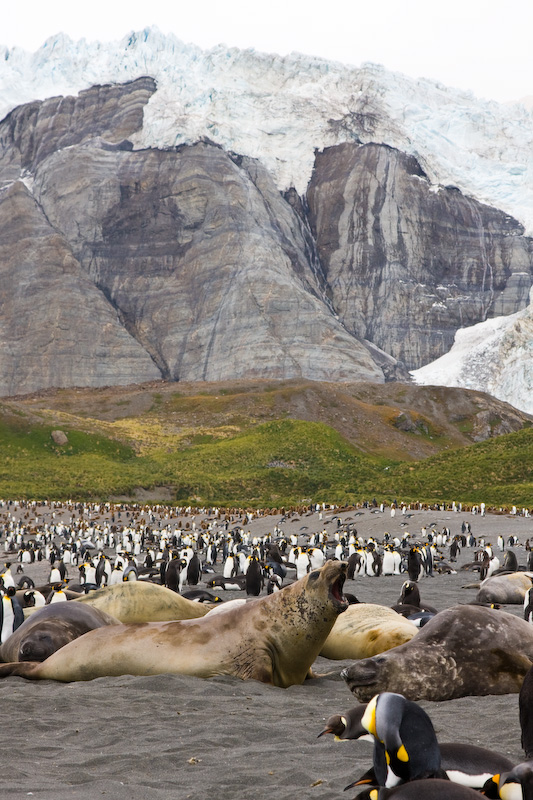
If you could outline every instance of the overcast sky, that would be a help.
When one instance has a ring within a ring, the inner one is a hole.
[[[63,31],[75,40],[82,38],[104,41],[118,40],[133,30],[155,25],[164,33],[173,33],[182,40],[206,48],[220,44],[283,54],[295,51],[357,65],[369,60],[412,76],[433,78],[447,85],[471,90],[479,96],[506,101],[533,95],[533,0],[369,0],[267,0],[260,2],[237,0],[128,0],[89,0],[82,2],[59,0],[27,0],[4,7],[0,27],[0,44],[22,47],[31,51],[38,49],[49,36]]]

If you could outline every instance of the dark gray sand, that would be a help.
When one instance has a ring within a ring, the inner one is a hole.
[[[83,683],[30,682],[18,677],[0,680],[2,761],[1,798],[35,797],[49,799],[108,797],[112,800],[151,798],[181,800],[251,800],[336,799],[353,797],[342,789],[371,765],[372,746],[364,742],[335,742],[331,736],[317,738],[326,718],[357,703],[338,673],[350,662],[333,662],[320,658],[314,666],[317,673],[333,669],[334,673],[285,690],[229,678],[205,680],[175,675],[109,678]],[[421,702],[431,716],[440,741],[464,741],[495,749],[517,762],[522,760],[518,714],[518,694],[500,696],[472,697],[437,703]],[[496,544],[497,533],[518,535],[522,546],[515,547],[521,566],[525,564],[524,542],[533,532],[531,518],[418,511],[402,528],[403,517],[366,512],[354,520],[361,536],[402,533],[406,529],[418,534],[422,525],[436,522],[439,530],[445,524],[458,534],[463,519],[470,521],[474,535]],[[439,575],[419,581],[422,599],[440,609],[474,599],[477,590],[462,587],[477,580],[476,574],[460,572],[454,575]],[[344,586],[362,601],[391,605],[396,602],[404,576],[376,578],[360,577]],[[286,532],[303,535],[325,524],[314,515],[284,526]],[[256,534],[272,528],[273,520],[262,519],[245,527]],[[26,573],[42,580],[45,564],[27,565]],[[472,560],[472,550],[462,552],[459,565]],[[521,616],[521,606],[507,606],[506,610]],[[227,600],[239,594],[227,592]],[[333,522],[325,528],[334,533]]]

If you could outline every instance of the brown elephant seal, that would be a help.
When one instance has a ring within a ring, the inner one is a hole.
[[[533,660],[533,626],[521,619],[505,612],[479,606],[463,605],[442,611],[430,620],[411,641],[376,657],[364,659],[343,670],[341,674],[358,700],[365,702],[381,691],[400,693],[412,700],[426,700],[439,701],[473,695],[501,694],[518,692],[524,677]]]
[[[336,621],[322,648],[320,655],[326,658],[337,660],[352,659],[363,659],[383,652],[410,641],[418,632],[417,626],[388,607],[367,603],[358,603],[350,606]]]
[[[481,584],[476,598],[476,602],[507,604],[523,604],[526,592],[533,586],[533,581],[531,577],[531,573],[519,572],[514,572],[502,575],[495,575],[485,579]]]
[[[348,604],[342,593],[346,572],[346,562],[329,561],[319,570],[314,570],[298,581],[277,592],[222,614],[209,615],[193,620],[131,624],[105,627],[90,632],[70,643],[41,663],[27,662],[0,665],[0,676],[17,675],[32,679],[47,679],[67,682],[127,674],[146,675],[178,673],[207,678],[219,675],[229,675],[244,679],[254,679],[281,687],[302,683],[318,655],[338,615],[347,608]]]
[[[63,646],[89,631],[103,626],[119,624],[119,620],[100,610],[73,602],[64,602],[44,606],[35,610],[33,614],[8,638],[0,648],[0,661],[8,662],[21,661],[43,661]]]
[[[204,616],[208,612],[209,607],[184,598],[176,592],[158,584],[148,583],[141,581],[128,581],[99,589],[89,593],[77,599],[77,603],[88,605],[106,612],[125,624],[134,623],[192,619]]]

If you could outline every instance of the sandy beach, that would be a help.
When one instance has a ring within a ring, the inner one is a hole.
[[[200,800],[207,798],[250,800],[288,800],[297,797],[325,800],[353,796],[343,788],[371,765],[371,745],[364,742],[335,743],[332,737],[316,738],[328,716],[345,711],[357,702],[338,673],[350,662],[334,662],[319,658],[313,667],[317,673],[332,673],[286,689],[224,677],[205,680],[176,675],[106,678],[80,683],[30,682],[18,677],[0,680],[3,756],[2,796],[12,799],[33,796],[45,800],[105,796],[113,800],[150,798]],[[470,697],[439,703],[421,702],[431,716],[440,741],[463,741],[490,747],[517,762],[522,760],[517,694],[500,696]],[[473,534],[495,545],[498,534],[518,536],[520,545],[514,548],[520,565],[525,566],[524,542],[533,534],[532,519],[505,515],[477,515],[447,511],[417,511],[408,519],[366,509],[356,517],[348,510],[341,517],[351,517],[360,535],[382,537],[385,531],[401,536],[406,529],[415,535],[424,526],[448,527],[458,534],[463,520],[470,522]],[[459,571],[451,575],[439,575],[419,581],[422,599],[440,609],[475,599],[476,589],[463,587],[478,580],[477,574]],[[379,578],[358,577],[344,587],[363,601],[391,605],[396,602],[405,575]],[[284,524],[284,530],[303,538],[326,525],[333,539],[335,524],[327,513],[321,521],[315,513]],[[261,517],[245,527],[259,536],[280,519]],[[41,582],[49,567],[43,562],[24,566],[26,574]],[[472,550],[463,550],[457,566],[472,560]],[[522,616],[521,606],[507,606],[506,611]],[[241,594],[227,591],[227,600]]]

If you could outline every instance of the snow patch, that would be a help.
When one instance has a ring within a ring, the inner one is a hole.
[[[458,329],[454,343],[449,352],[430,364],[411,372],[414,382],[420,385],[436,385],[467,388],[487,392],[497,398],[504,401],[529,414],[533,414],[533,310],[530,304],[526,309],[505,317],[497,317],[467,328]]]
[[[312,174],[315,150],[348,141],[382,142],[416,156],[438,193],[440,184],[453,186],[516,217],[533,234],[533,114],[523,105],[506,106],[476,98],[472,93],[449,88],[429,79],[415,80],[370,63],[357,67],[297,54],[284,57],[222,46],[205,51],[151,27],[111,43],[73,41],[62,33],[47,40],[41,49],[32,54],[17,48],[0,47],[0,117],[22,103],[57,95],[74,94],[95,84],[129,81],[147,74],[155,78],[159,87],[145,108],[144,125],[134,144],[139,147],[166,147],[207,137],[229,150],[258,159],[273,173],[281,191],[293,186],[303,194]]]

